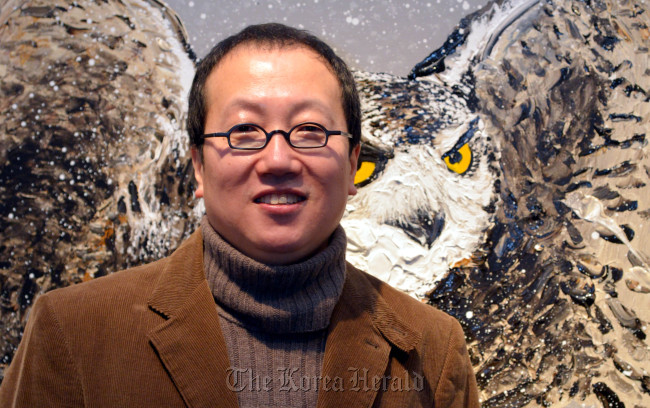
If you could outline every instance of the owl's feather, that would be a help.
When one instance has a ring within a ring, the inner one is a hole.
[[[500,32],[489,53],[475,52],[462,84],[477,101],[477,112],[485,124],[485,131],[498,146],[500,175],[496,185],[500,199],[488,236],[473,265],[454,268],[431,295],[432,302],[458,317],[467,329],[486,406],[571,406],[570,400],[593,406],[647,405],[650,401],[649,350],[646,334],[650,311],[650,269],[647,264],[650,247],[645,240],[650,230],[648,219],[650,154],[646,134],[650,120],[648,54],[650,16],[641,5],[626,1],[571,2],[558,0],[529,7]],[[492,5],[483,15],[508,7],[506,3]],[[447,61],[450,70],[462,69]],[[437,80],[446,80],[443,70]]]
[[[37,1],[6,1],[0,8],[0,151],[0,285],[0,323],[3,335],[1,361],[4,366],[10,361],[18,344],[30,307],[36,296],[48,290],[100,276],[143,261],[157,259],[176,247],[189,229],[187,203],[191,198],[191,176],[186,132],[183,128],[188,92],[194,69],[182,24],[175,14],[158,1]]]

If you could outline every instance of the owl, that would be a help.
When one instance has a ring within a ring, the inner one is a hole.
[[[646,405],[650,399],[649,350],[646,335],[650,301],[649,248],[643,238],[650,232],[648,124],[648,18],[645,10],[632,2],[495,2],[461,21],[444,46],[415,66],[408,79],[381,74],[357,73],[365,114],[358,195],[350,200],[343,222],[349,239],[348,260],[419,298],[423,298],[459,318],[466,330],[485,406],[599,406]]]
[[[37,296],[45,291],[105,275],[129,265],[159,258],[175,248],[191,228],[191,210],[186,204],[192,196],[188,144],[184,124],[188,93],[194,70],[193,54],[187,42],[184,27],[175,13],[158,1],[24,1],[10,0],[0,5],[0,150],[0,325],[2,332],[0,367],[8,365],[19,342],[31,305]]]
[[[379,160],[384,172],[373,176],[379,192],[361,192],[360,200],[376,195],[366,203],[381,208],[366,211],[383,227],[372,230],[368,246],[350,249],[381,258],[387,280],[418,296],[425,292],[428,301],[458,318],[465,328],[485,407],[536,406],[645,406],[650,402],[649,349],[646,337],[650,300],[650,246],[644,241],[649,232],[650,162],[646,133],[649,119],[648,15],[642,4],[632,2],[506,1],[492,3],[461,21],[444,46],[415,66],[409,77],[406,109],[393,113],[390,86],[364,92],[372,117],[373,101],[380,100],[389,124],[371,118],[366,127],[370,143],[380,140],[391,158],[403,153],[411,155],[398,182],[393,181],[391,162]],[[439,240],[446,231],[439,220],[453,218],[454,210],[464,213],[480,232],[471,236],[454,226],[445,243],[429,245],[437,253],[428,255],[425,244],[411,258],[413,244],[431,224]],[[423,138],[409,126],[414,116],[410,101],[426,107],[431,97],[418,91],[443,87],[456,96],[437,102],[438,110],[425,108],[418,130],[440,121],[447,124]],[[462,198],[428,192],[438,187],[433,180],[446,180],[443,187],[460,191]],[[468,158],[460,151],[469,139],[470,169],[448,166]],[[375,129],[400,129],[387,143]],[[434,271],[441,266],[417,262],[425,257],[445,263],[440,275]],[[410,180],[426,178],[429,185],[410,190]],[[470,194],[447,179],[469,184]],[[422,217],[423,201],[431,211]],[[422,192],[436,201],[421,200]],[[453,123],[464,123],[454,132]],[[421,169],[416,177],[408,170]],[[407,248],[406,255],[398,255],[401,248]],[[405,80],[387,80],[392,85]],[[444,113],[458,119],[446,120]],[[397,224],[403,232],[391,230]]]
[[[357,81],[362,98],[363,121],[360,165],[355,181],[359,186],[358,194],[350,199],[342,222],[348,238],[348,260],[393,285],[422,299],[447,272],[451,266],[470,258],[481,242],[491,222],[497,197],[494,187],[498,170],[492,166],[496,153],[485,131],[484,121],[469,107],[466,99],[457,95],[443,83],[437,80],[417,81],[381,74],[357,73]]]

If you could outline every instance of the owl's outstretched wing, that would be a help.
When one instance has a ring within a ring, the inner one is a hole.
[[[633,2],[604,1],[588,2],[555,1],[545,2],[494,3],[464,24],[464,39],[438,59],[435,55],[414,69],[412,76],[426,81],[430,75],[457,87],[476,102],[476,108],[499,152],[499,175],[495,186],[501,198],[485,243],[468,264],[455,267],[431,295],[431,302],[462,320],[471,341],[471,354],[476,365],[486,407],[537,405],[552,406],[602,406],[645,405],[650,401],[649,357],[647,323],[650,319],[650,246],[645,240],[650,232],[650,151],[646,134],[650,120],[648,54],[650,39],[648,10]],[[519,11],[492,38],[480,32],[481,27],[508,8]],[[468,41],[477,32],[486,39],[478,49]],[[470,54],[465,67],[454,66],[454,59]]]
[[[8,1],[0,7],[0,141],[0,266],[1,270],[0,325],[3,334],[2,365],[8,364],[18,344],[30,306],[37,295],[51,289],[99,276],[134,263],[158,258],[177,246],[188,229],[186,202],[190,201],[190,166],[184,122],[187,95],[194,70],[191,53],[179,18],[159,1],[34,1]]]

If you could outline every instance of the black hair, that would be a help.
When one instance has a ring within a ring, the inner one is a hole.
[[[361,117],[360,102],[353,75],[344,61],[326,43],[307,31],[298,29],[277,23],[265,23],[267,24],[252,25],[216,44],[207,55],[199,63],[193,81],[189,96],[189,103],[187,125],[191,146],[201,147],[204,141],[203,137],[206,117],[207,113],[205,84],[209,75],[225,56],[239,45],[246,44],[267,45],[276,46],[282,48],[292,46],[304,46],[312,50],[322,57],[328,64],[338,80],[342,90],[342,104],[348,130],[353,136],[350,140],[350,152],[359,143],[361,135]]]

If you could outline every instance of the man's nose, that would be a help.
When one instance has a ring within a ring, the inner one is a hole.
[[[264,149],[259,152],[261,156],[258,165],[258,171],[263,174],[266,173],[278,175],[282,175],[290,173],[297,173],[300,169],[300,162],[297,158],[298,152],[290,146],[288,142],[282,133],[278,132],[273,134]]]

